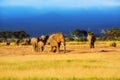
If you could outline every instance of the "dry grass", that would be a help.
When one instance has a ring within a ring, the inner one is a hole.
[[[120,47],[118,46],[115,48],[104,46],[99,45],[94,49],[89,49],[89,47],[85,44],[80,45],[67,45],[67,52],[65,55],[61,49],[61,53],[50,53],[48,52],[49,48],[47,45],[44,53],[37,53],[33,51],[32,50],[32,46],[0,46],[0,79],[3,80],[22,80],[20,79],[27,80],[40,80],[40,79],[44,80],[48,79],[46,80],[119,80],[120,78]],[[63,49],[63,48],[64,47],[60,48]]]

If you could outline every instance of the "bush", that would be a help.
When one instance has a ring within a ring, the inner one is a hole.
[[[114,42],[110,42],[109,45],[111,47],[116,47],[118,45]]]

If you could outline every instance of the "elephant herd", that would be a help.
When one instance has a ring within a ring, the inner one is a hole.
[[[33,47],[34,51],[39,52],[43,52],[45,48],[45,45],[50,45],[51,49],[51,52],[58,52],[59,53],[60,52],[60,48],[61,44],[62,43],[64,47],[64,54],[66,51],[66,42],[65,37],[61,32],[59,33],[55,33],[48,36],[42,35],[41,37],[37,38],[35,37],[31,39],[31,44]],[[88,38],[90,48],[94,48],[94,44],[96,40],[96,36],[92,33],[88,33],[87,40]]]
[[[43,52],[46,44],[49,44],[51,47],[51,52],[60,52],[60,46],[62,42],[64,46],[64,53],[66,50],[66,45],[65,36],[61,33],[54,33],[56,34],[52,34],[49,36],[42,35],[40,38],[33,38],[31,39],[31,43],[33,47],[34,51],[39,52]]]

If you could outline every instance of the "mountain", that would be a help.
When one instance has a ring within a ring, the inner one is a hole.
[[[102,29],[106,29],[114,27],[120,27],[120,8],[102,9],[84,9],[66,10],[56,10],[42,9],[38,9],[23,7],[0,7],[0,30],[15,30],[22,29],[26,31],[32,36],[39,36],[43,34],[50,34],[56,32],[62,32],[66,34],[67,34],[72,31],[72,30],[76,28],[83,29],[95,32],[95,33],[100,34],[100,33]]]

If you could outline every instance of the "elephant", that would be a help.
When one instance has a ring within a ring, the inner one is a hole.
[[[39,39],[38,46],[37,44],[38,50],[39,52],[43,52],[45,46],[48,38],[48,36],[42,35]]]
[[[38,47],[37,47],[39,40],[40,39],[35,37],[31,39],[31,44],[33,47],[34,51],[38,52]]]
[[[94,33],[88,33],[87,39],[89,42],[89,44],[90,48],[94,48],[94,44],[96,40],[96,37]]]
[[[6,45],[10,45],[10,41],[6,41]]]
[[[42,41],[44,44],[45,45],[49,36],[43,35],[39,38],[39,41]]]
[[[58,42],[50,36],[47,42],[47,44],[50,44],[51,48],[51,52],[56,52],[57,48],[57,46],[60,47],[60,43],[59,45]]]
[[[45,42],[39,41],[37,46],[38,48],[38,52],[43,52],[45,44],[43,43]]]
[[[51,34],[48,39],[47,44],[50,44],[51,48],[52,53],[53,52],[58,51],[56,52],[60,52],[60,46],[62,42],[64,46],[64,54],[66,51],[66,42],[65,37],[61,32],[59,33]]]
[[[25,38],[23,39],[24,45],[30,45],[30,40],[31,42],[30,38]]]

